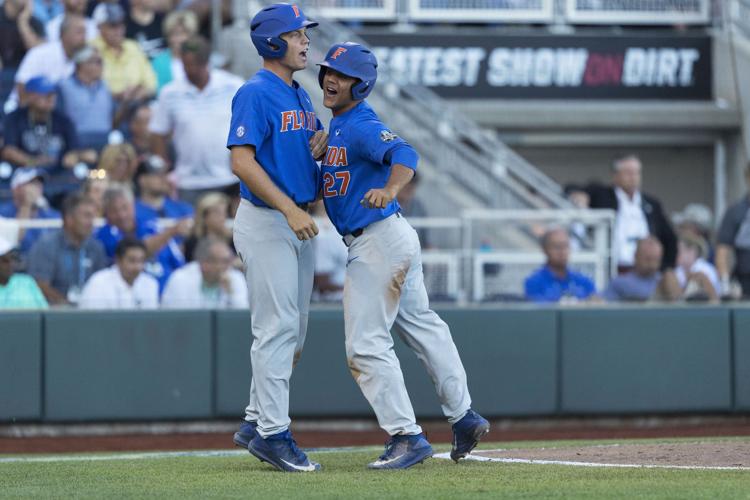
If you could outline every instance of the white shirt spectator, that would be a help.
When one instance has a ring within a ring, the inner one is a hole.
[[[79,302],[79,307],[83,309],[157,309],[159,304],[159,285],[155,278],[143,272],[135,279],[132,287],[123,279],[118,267],[114,265],[94,273],[85,284]]]
[[[634,262],[636,247],[639,240],[647,237],[649,233],[648,224],[642,208],[642,198],[640,192],[636,192],[632,199],[619,187],[615,189],[618,202],[618,208],[615,225],[615,235],[617,247],[617,263],[621,266],[632,266]]]
[[[348,250],[342,239],[331,222],[327,219],[316,219],[319,229],[319,233],[312,241],[315,254],[315,274],[327,274],[331,283],[339,286],[343,288],[346,275],[346,267],[348,256]],[[328,301],[340,301],[343,297],[343,291],[329,292],[321,293],[316,298],[317,300]]]
[[[180,189],[206,189],[222,187],[237,183],[238,179],[231,172],[229,149],[225,148],[231,117],[231,102],[236,92],[244,83],[242,79],[223,70],[211,69],[209,81],[204,89],[200,90],[186,79],[176,79],[163,87],[153,108],[152,118],[149,127],[150,132],[165,135],[171,134],[176,153],[175,178]]]
[[[64,18],[64,13],[50,20],[46,25],[45,29],[48,42],[59,41],[60,39],[60,30],[62,22]],[[94,20],[90,18],[85,18],[86,40],[91,41],[99,35],[99,30]]]
[[[689,271],[690,274],[695,274],[700,273],[705,275],[719,294],[722,289],[719,282],[718,274],[714,265],[702,258],[698,258],[691,267]],[[687,274],[682,266],[678,266],[675,270],[675,275],[680,286],[680,287],[684,289],[687,283]]]
[[[37,46],[28,51],[24,57],[15,76],[15,83],[25,83],[30,79],[37,76],[45,76],[56,83],[74,73],[75,65],[72,59],[68,60],[61,41],[53,41]]]
[[[229,283],[229,291],[219,286],[205,288],[199,262],[192,262],[173,272],[168,281],[162,295],[162,308],[185,309],[245,309],[249,307],[248,292],[246,282],[242,273],[234,269],[229,269],[228,273]]]

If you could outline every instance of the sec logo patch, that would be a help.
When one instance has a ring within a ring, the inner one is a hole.
[[[384,142],[390,142],[397,138],[398,136],[387,130],[382,130],[380,133],[380,139]]]
[[[242,126],[240,126],[236,129],[236,133],[237,137],[243,137],[245,134],[245,128]]]

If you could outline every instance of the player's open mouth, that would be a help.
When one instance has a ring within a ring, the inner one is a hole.
[[[330,96],[331,97],[336,96],[338,92],[337,91],[337,90],[331,87],[326,87],[325,89],[326,97]]]

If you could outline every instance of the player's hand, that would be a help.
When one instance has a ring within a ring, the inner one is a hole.
[[[326,152],[328,143],[328,133],[323,130],[318,130],[311,138],[309,142],[312,156],[316,160],[322,157],[325,152]]]
[[[361,205],[367,208],[377,208],[381,209],[386,207],[395,197],[396,194],[384,188],[379,189],[372,189],[368,191],[360,202]]]
[[[288,224],[292,230],[297,236],[299,240],[305,240],[312,239],[319,232],[318,228],[310,214],[303,210],[295,206],[286,216]]]

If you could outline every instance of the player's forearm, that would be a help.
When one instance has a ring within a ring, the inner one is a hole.
[[[254,195],[258,197],[269,206],[285,214],[296,207],[296,203],[278,188],[265,171],[257,162],[254,156],[254,152],[251,148],[241,147],[234,147],[232,150],[232,171],[239,179],[243,181]]]
[[[395,198],[401,190],[410,182],[414,175],[414,170],[403,165],[399,164],[395,164],[392,168],[391,174],[387,183],[384,189],[385,189]]]

